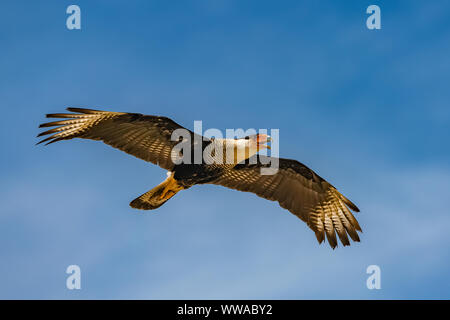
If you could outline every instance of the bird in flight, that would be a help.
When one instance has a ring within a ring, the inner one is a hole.
[[[98,140],[143,160],[156,164],[169,171],[167,179],[157,186],[131,202],[130,206],[137,209],[150,210],[158,208],[180,191],[197,184],[214,184],[246,192],[251,192],[262,198],[278,202],[280,206],[288,210],[306,223],[314,232],[319,243],[323,242],[326,237],[333,250],[338,244],[336,233],[344,247],[350,244],[349,237],[356,242],[360,241],[357,231],[363,231],[351,211],[359,212],[359,208],[329,183],[303,164],[295,160],[262,156],[258,152],[269,147],[270,137],[264,134],[257,134],[238,139],[217,139],[203,137],[183,127],[166,117],[120,112],[113,112],[79,108],[67,108],[71,113],[46,114],[48,118],[66,119],[41,124],[40,128],[55,127],[39,134],[38,137],[52,134],[38,143],[49,143],[76,138]],[[185,159],[192,160],[196,147],[204,151],[210,148],[210,157],[203,156],[199,163],[192,161],[178,161],[185,153]],[[273,160],[277,160],[278,168],[274,174],[262,174],[261,169],[268,168]],[[172,139],[177,129],[187,133],[189,139]],[[187,141],[186,149],[178,149],[182,141]],[[232,161],[221,161],[226,157]]]

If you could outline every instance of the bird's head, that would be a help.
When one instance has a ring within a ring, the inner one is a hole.
[[[266,145],[271,141],[271,137],[266,134],[253,134],[255,135],[250,135],[243,138],[236,139],[229,141],[233,147],[234,151],[234,163],[238,163],[253,156],[259,151],[265,149],[270,149],[270,145]]]

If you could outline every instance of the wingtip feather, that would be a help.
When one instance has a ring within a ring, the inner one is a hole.
[[[71,112],[86,114],[94,114],[103,113],[104,111],[92,109],[83,108],[73,107],[68,107],[65,109]]]
[[[341,198],[348,207],[352,210],[356,212],[360,212],[360,209],[351,201],[347,198],[341,194],[340,193]]]

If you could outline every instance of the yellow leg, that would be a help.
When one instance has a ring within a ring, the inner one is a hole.
[[[160,199],[170,198],[171,197],[179,191],[183,189],[183,187],[179,186],[176,180],[171,177],[169,177],[166,185],[160,196]]]

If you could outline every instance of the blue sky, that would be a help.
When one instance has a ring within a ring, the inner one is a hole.
[[[450,105],[450,4],[445,1],[322,1],[59,1],[2,1],[0,5],[0,105],[1,109],[0,252],[0,298],[125,299],[217,298],[284,299],[375,299],[450,298],[450,245],[448,198],[450,187]],[[318,245],[313,233],[304,223],[276,204],[251,195],[215,186],[199,186],[180,193],[157,211],[143,213],[129,208],[128,202],[159,183],[166,175],[165,171],[98,142],[73,140],[36,148],[38,124],[45,121],[44,114],[62,111],[67,105],[168,116],[191,129],[195,120],[202,120],[204,128],[280,128],[280,156],[300,160],[336,186],[362,209],[357,216],[364,231],[360,243],[332,251],[328,245]],[[82,267],[82,290],[67,290],[65,269],[73,263]],[[381,7],[382,29],[373,31],[366,29],[366,7],[373,3]],[[66,7],[72,3],[81,7],[82,30],[66,30]],[[366,289],[366,267],[373,264],[381,266],[381,290]]]

